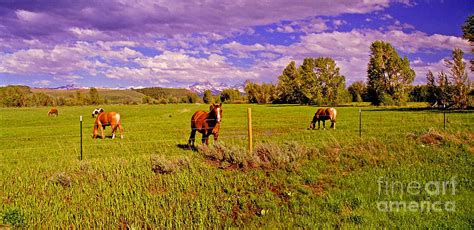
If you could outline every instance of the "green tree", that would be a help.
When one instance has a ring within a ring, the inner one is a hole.
[[[154,100],[153,99],[152,97],[148,96],[143,96],[142,99],[142,104],[152,104]]]
[[[231,103],[236,101],[240,99],[240,94],[239,90],[231,88],[227,89],[224,89],[220,94],[220,96],[221,102],[226,103]]]
[[[195,93],[188,93],[186,96],[186,102],[189,103],[198,103],[199,101],[199,96]]]
[[[306,104],[315,104],[319,105],[323,104],[322,84],[320,80],[314,71],[315,67],[314,60],[311,58],[305,58],[302,65],[300,66],[299,70],[301,77],[302,85],[301,90],[302,96],[303,94],[302,102]]]
[[[213,96],[211,91],[209,90],[205,90],[204,93],[203,97],[203,101],[204,103],[209,104],[213,102]]]
[[[30,97],[31,91],[29,87],[25,86],[9,86],[1,88],[0,92],[0,96],[1,102],[3,106],[10,107],[23,107],[27,106],[30,99]]]
[[[301,77],[299,72],[296,66],[294,61],[291,61],[289,65],[283,70],[283,74],[278,77],[279,80],[276,88],[279,100],[281,103],[298,104],[303,103],[303,99],[304,97],[301,90]]]
[[[100,97],[97,89],[93,87],[92,86],[89,90],[89,102],[94,105],[100,104]]]
[[[419,85],[412,87],[412,89],[410,91],[410,101],[415,102],[428,102],[429,100],[429,94],[428,85]]]
[[[451,92],[452,91],[451,88],[452,88],[448,79],[448,77],[446,73],[442,71],[438,74],[437,85],[438,83],[438,93],[437,97],[438,99],[439,105],[445,105],[449,104]]]
[[[32,97],[31,98],[31,105],[34,106],[52,106],[55,104],[55,100],[50,96],[49,96],[42,92],[38,93],[34,93]]]
[[[462,27],[463,34],[463,38],[469,41],[469,42],[471,46],[471,53],[474,53],[474,14],[470,14],[472,15],[469,15]],[[470,68],[473,73],[474,71],[474,59],[472,58],[471,57],[470,64],[471,64]]]
[[[352,99],[353,102],[361,102],[365,99],[367,91],[367,87],[364,81],[357,81],[353,83],[348,87],[349,94],[350,92]]]
[[[315,71],[316,76],[319,80],[322,92],[323,98],[323,103],[330,105],[336,105],[347,101],[347,92],[345,88],[345,77],[340,74],[340,68],[336,66],[336,62],[332,58],[322,57],[314,59]]]
[[[265,104],[269,103],[273,103],[277,101],[278,97],[277,91],[277,87],[275,85],[266,83],[259,84],[248,81],[247,80],[245,87],[245,92],[247,93],[248,97],[248,101],[251,103]]]
[[[446,59],[445,62],[446,65],[450,70],[449,76],[451,81],[452,87],[452,92],[451,99],[455,107],[460,108],[466,108],[468,105],[468,95],[470,91],[470,84],[467,73],[466,68],[466,64],[463,60],[463,52],[461,49],[455,48],[452,53],[453,57],[453,61]]]
[[[438,102],[437,100],[439,93],[439,89],[436,84],[436,80],[431,70],[430,69],[426,75],[427,81],[427,101],[432,105],[433,105]]]
[[[400,58],[398,54],[391,44],[381,41],[374,41],[370,47],[371,53],[367,71],[368,77],[368,81],[367,83],[369,100],[375,105],[395,103],[396,104],[404,104],[408,99],[408,95],[410,87],[415,77],[415,73],[413,69],[411,69],[408,58]]]
[[[77,105],[81,105],[85,104],[85,100],[80,90],[76,90],[75,98],[76,102]]]

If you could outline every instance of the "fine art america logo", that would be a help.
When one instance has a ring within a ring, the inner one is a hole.
[[[377,180],[378,186],[378,195],[382,198],[388,198],[387,200],[377,201],[377,209],[382,212],[398,212],[402,211],[417,212],[441,212],[445,211],[454,213],[456,204],[455,201],[451,201],[448,199],[445,201],[441,201],[440,198],[453,197],[456,193],[456,188],[457,184],[455,176],[449,180],[441,181],[430,181],[423,183],[416,181],[404,182],[385,179],[382,177]],[[429,197],[426,199],[415,199],[418,197]],[[402,200],[403,197],[407,198],[411,201]]]

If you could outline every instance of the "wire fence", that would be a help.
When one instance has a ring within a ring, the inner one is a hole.
[[[0,127],[0,162],[8,162],[36,160],[67,159],[77,159],[80,151],[79,142],[81,135],[79,131],[79,123],[64,125],[40,125],[8,126]],[[439,129],[447,128],[474,127],[474,113],[451,113],[443,114],[443,111],[417,114],[403,113],[399,116],[389,116],[383,111],[376,111],[353,113],[361,117],[339,118],[336,124],[337,130],[343,130],[343,136],[363,136],[367,133],[378,134],[389,133],[393,135],[402,134],[413,131],[435,127]],[[105,148],[117,152],[121,151],[114,146],[125,147],[127,151],[137,153],[141,152],[148,153],[153,152],[153,147],[174,147],[187,144],[190,131],[189,120],[183,122],[182,128],[170,127],[177,123],[166,121],[125,123],[125,139],[118,142],[100,142],[91,140],[93,126],[92,122],[85,124],[83,133],[85,142],[82,147],[85,151],[85,157],[91,157],[102,156],[98,151],[91,151],[96,149]],[[293,140],[307,141],[319,133],[308,132],[296,137],[292,134],[304,132],[309,126],[312,116],[308,114],[304,120],[289,116],[278,116],[270,117],[254,115],[253,130],[256,141],[269,140],[284,136],[292,136]],[[248,137],[247,123],[243,121],[237,122],[241,125],[231,124],[227,127],[225,116],[220,126],[219,140],[237,142],[244,146]],[[13,133],[25,129],[28,134],[10,134],[2,137],[2,133],[8,132]],[[51,130],[66,130],[67,132],[51,136]],[[153,132],[166,132],[158,137],[145,135]],[[75,154],[66,156],[59,154],[54,156],[54,152],[61,153],[66,151],[72,152]],[[31,132],[31,130],[44,130],[46,134]],[[196,135],[196,143],[200,142],[200,134]],[[326,121],[326,130],[330,127],[330,121]],[[110,127],[105,130],[108,135],[111,131]],[[34,155],[29,155],[24,153],[41,153]],[[247,118],[237,119],[234,116],[233,121]],[[352,124],[347,124],[349,119]],[[154,144],[147,147],[146,144]]]

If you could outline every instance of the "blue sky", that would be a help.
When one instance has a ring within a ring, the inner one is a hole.
[[[408,57],[416,74],[415,84],[424,83],[427,70],[435,72],[446,70],[442,59],[449,58],[454,47],[464,49],[466,59],[472,58],[469,43],[461,38],[461,26],[469,15],[474,13],[474,1],[462,0],[425,0],[421,1],[403,0],[391,0],[291,1],[275,0],[270,2],[221,0],[199,1],[152,1],[103,0],[99,3],[86,0],[79,0],[72,3],[68,1],[58,1],[53,4],[49,1],[0,1],[0,85],[21,84],[37,87],[55,87],[70,84],[86,87],[138,87],[143,86],[186,87],[196,82],[234,85],[249,80],[260,82],[276,82],[284,67],[292,60],[300,64],[305,57],[333,57],[349,84],[357,80],[365,80],[370,44],[376,40],[383,40],[391,43],[398,51],[400,55]]]

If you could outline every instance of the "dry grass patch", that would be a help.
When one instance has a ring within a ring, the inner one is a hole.
[[[175,173],[181,168],[185,167],[189,167],[189,158],[169,159],[167,157],[160,155],[152,155],[150,159],[151,165],[151,169],[154,173],[159,174],[170,174]]]
[[[294,142],[289,142],[282,145],[271,143],[263,143],[256,146],[255,150],[251,154],[246,149],[233,146],[229,146],[224,144],[218,144],[212,147],[204,146],[199,146],[198,151],[207,159],[214,162],[219,162],[220,168],[233,169],[237,168],[242,169],[256,168],[271,169],[281,168],[291,166],[300,159],[304,159],[316,151],[312,151],[309,149]]]
[[[62,172],[53,176],[50,180],[52,183],[60,185],[64,187],[70,187],[71,185],[71,177],[67,174],[63,172]]]

